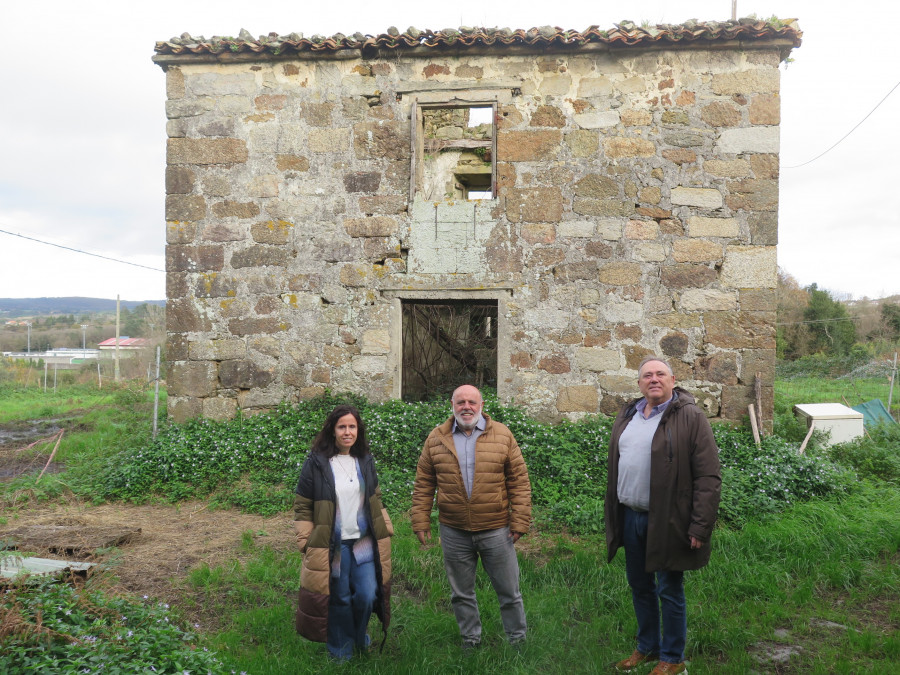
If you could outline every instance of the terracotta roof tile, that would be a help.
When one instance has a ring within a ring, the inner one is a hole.
[[[602,30],[596,25],[582,31],[568,30],[548,26],[523,29],[464,27],[434,31],[409,28],[403,33],[392,27],[380,35],[364,35],[358,32],[350,36],[338,33],[330,37],[315,35],[308,38],[299,33],[280,35],[273,33],[255,38],[243,28],[237,37],[215,36],[209,39],[184,33],[179,37],[156,43],[155,52],[160,55],[185,55],[262,54],[281,55],[297,52],[327,53],[353,49],[403,49],[426,48],[434,49],[485,46],[500,50],[511,46],[574,47],[589,43],[607,44],[611,47],[645,47],[653,45],[676,46],[687,43],[713,43],[737,40],[756,43],[777,40],[789,49],[800,47],[802,35],[796,20],[742,18],[736,21],[710,22],[689,21],[680,25],[659,24],[652,26],[642,26],[629,21],[623,21],[610,30]]]

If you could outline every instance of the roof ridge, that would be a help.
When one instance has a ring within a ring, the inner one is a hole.
[[[403,33],[391,25],[384,34],[370,35],[357,32],[349,36],[339,33],[329,36],[315,34],[308,38],[301,33],[294,32],[283,35],[274,32],[255,38],[242,27],[237,37],[217,36],[207,38],[186,33],[155,44],[155,53],[175,55],[237,53],[246,52],[280,54],[287,52],[334,52],[351,49],[385,48],[390,49],[487,46],[542,45],[576,46],[592,42],[620,46],[644,46],[655,43],[704,42],[739,40],[762,41],[787,37],[796,48],[801,45],[802,32],[794,19],[744,17],[735,21],[699,21],[692,19],[682,24],[640,25],[625,19],[606,31],[593,24],[583,31],[569,30],[551,26],[534,27],[527,29],[496,28],[462,26],[434,31],[430,29],[420,30],[411,26]]]

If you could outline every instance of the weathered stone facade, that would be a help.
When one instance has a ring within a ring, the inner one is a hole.
[[[400,395],[401,302],[423,298],[495,300],[498,308],[498,393],[545,419],[615,412],[623,399],[636,393],[636,367],[645,354],[660,353],[672,361],[679,383],[696,394],[710,416],[739,420],[754,400],[754,377],[761,374],[764,416],[770,420],[774,371],[779,122],[779,66],[792,41],[722,39],[706,48],[673,44],[660,48],[552,47],[334,50],[299,54],[183,54],[154,57],[166,72],[168,135],[166,182],[169,408],[172,419],[226,418],[335,390],[357,392],[379,401]],[[496,118],[494,170],[495,199],[430,202],[415,186],[415,106],[451,103],[494,106]]]

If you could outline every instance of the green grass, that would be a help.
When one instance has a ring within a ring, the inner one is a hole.
[[[845,403],[851,407],[870,400],[879,399],[887,406],[890,390],[889,381],[884,378],[867,378],[861,379],[809,377],[796,377],[789,379],[775,379],[775,397],[784,401],[790,401],[792,405],[800,403],[820,403],[824,402]],[[896,418],[900,413],[900,381],[894,385],[894,392],[890,410]]]
[[[99,496],[96,486],[97,479],[128,447],[149,443],[152,425],[153,391],[141,384],[124,383],[120,385],[111,384],[100,390],[87,386],[61,387],[56,393],[30,388],[0,387],[0,424],[15,425],[52,420],[54,426],[65,430],[53,459],[67,469],[61,473],[47,473],[38,481],[39,472],[25,473],[9,482],[0,483],[0,504],[21,506],[31,500],[39,501],[56,498],[70,492],[93,500]],[[29,450],[20,452],[20,459],[40,456],[37,465],[42,467],[53,448],[55,443],[39,443]],[[165,420],[165,392],[160,391],[160,419]]]
[[[48,578],[18,580],[5,586],[0,611],[0,671],[6,675],[90,673],[144,673],[229,672],[208,649],[194,647],[195,635],[182,628],[168,606],[151,601],[116,597],[105,592],[102,577],[94,577],[86,582],[61,583]]]
[[[11,387],[7,385],[0,388],[0,398],[3,402],[0,412],[0,424],[7,424],[11,422],[45,418],[64,417],[74,411],[81,411],[101,405],[108,405],[113,401],[115,392],[111,387],[104,390],[86,386],[58,388],[55,393],[50,387],[45,393],[42,388]]]
[[[248,562],[194,571],[185,590],[196,610],[216,618],[222,629],[207,636],[207,645],[237,669],[256,674],[332,672],[433,673],[457,672],[566,673],[604,672],[632,649],[635,626],[621,553],[608,566],[600,537],[570,538],[550,533],[538,534],[520,554],[522,591],[529,623],[528,644],[517,654],[504,641],[496,598],[480,568],[476,587],[484,625],[484,646],[470,657],[461,653],[438,545],[423,551],[412,536],[406,517],[395,518],[393,620],[385,649],[341,667],[327,662],[323,645],[303,641],[293,631],[293,609],[300,564],[299,553],[253,547]],[[739,530],[720,528],[714,538],[711,565],[686,577],[689,623],[688,657],[692,673],[776,672],[773,666],[758,665],[750,655],[764,642],[798,645],[803,649],[784,673],[881,672],[896,660],[900,643],[900,557],[900,495],[894,490],[869,488],[850,498],[810,502]],[[375,619],[370,626],[374,641],[382,638]],[[823,628],[825,621],[847,629]],[[778,629],[788,632],[786,637],[775,637]]]
[[[385,649],[341,667],[328,663],[323,646],[302,640],[293,631],[293,609],[299,584],[300,554],[264,546],[261,533],[245,532],[240,556],[218,567],[198,566],[180,583],[182,615],[199,617],[199,636],[163,641],[148,620],[135,639],[145,641],[159,669],[200,655],[184,644],[210,649],[222,663],[206,665],[210,672],[284,673],[343,672],[420,673],[602,673],[632,649],[635,627],[621,554],[607,565],[598,497],[602,494],[608,422],[600,418],[552,427],[534,422],[516,409],[493,406],[491,411],[511,426],[522,444],[536,488],[538,530],[520,545],[521,581],[529,623],[529,642],[522,652],[512,651],[503,640],[496,599],[487,579],[480,570],[477,590],[484,623],[484,647],[470,656],[461,655],[438,545],[421,551],[405,515],[415,456],[427,430],[446,415],[445,407],[413,407],[396,402],[365,409],[395,523],[393,620]],[[725,470],[723,516],[729,517],[715,534],[712,561],[703,571],[687,574],[691,673],[854,673],[890,671],[900,654],[900,495],[896,488],[898,439],[891,434],[798,459],[791,442],[771,436],[758,452],[747,432],[717,428]],[[21,509],[37,501],[61,498],[70,491],[83,496],[114,498],[108,487],[112,468],[128,481],[138,453],[157,446],[163,455],[148,458],[146,466],[193,461],[204,452],[205,467],[222,447],[247,459],[228,486],[212,491],[212,499],[258,512],[282,511],[301,456],[277,455],[279,443],[289,438],[300,448],[307,443],[334,399],[324,398],[286,415],[167,428],[165,444],[154,446],[149,439],[151,402],[148,390],[124,388],[91,399],[87,393],[60,391],[55,398],[0,389],[1,408],[14,420],[79,410],[59,449],[68,470],[36,481],[31,475],[0,486],[0,499]],[[14,647],[19,662],[88,657],[51,638],[13,640],[5,633],[0,636],[0,659]],[[105,623],[105,672],[148,672],[133,665],[142,652],[115,632],[124,625]],[[787,666],[759,665],[752,655],[761,643],[802,646]],[[170,499],[198,496],[193,481],[172,478],[148,483]],[[105,600],[88,587],[77,621],[90,622],[107,615]],[[62,601],[42,590],[29,606],[67,622],[53,610]],[[797,433],[784,418],[786,401],[779,397],[777,427]],[[229,477],[224,465],[209,469],[210,483]],[[375,620],[370,626],[375,643],[382,638]],[[58,664],[57,669],[31,672],[81,672]]]

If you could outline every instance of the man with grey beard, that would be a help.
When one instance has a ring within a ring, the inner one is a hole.
[[[479,556],[498,597],[502,623],[510,644],[519,646],[526,638],[526,620],[519,585],[519,572],[514,543],[529,529],[531,521],[531,489],[527,469],[517,442],[508,428],[483,413],[483,397],[475,386],[463,385],[455,390],[451,399],[453,416],[429,433],[418,461],[411,514],[412,528],[423,547],[431,537],[431,515],[436,491],[440,534],[445,569],[451,589],[451,602],[460,631],[464,650],[475,648],[481,643],[481,623],[475,592],[476,567]]]

